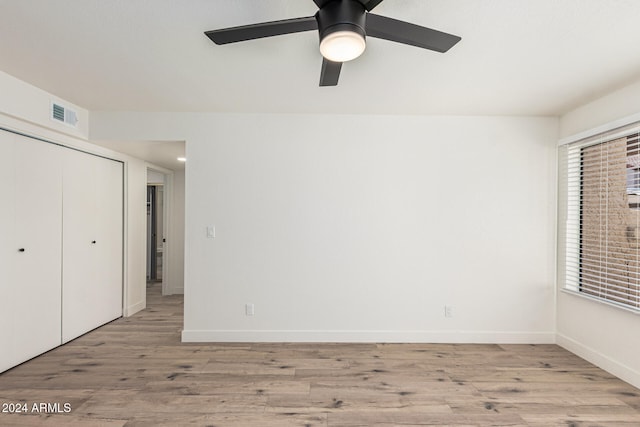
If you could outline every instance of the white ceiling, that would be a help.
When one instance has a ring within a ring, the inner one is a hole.
[[[316,32],[301,33],[217,47],[202,33],[207,30],[271,20],[313,15],[317,8],[310,0],[0,0],[0,69],[89,110],[340,113],[403,114],[544,115],[557,115],[640,77],[640,0],[386,0],[373,12],[459,35],[463,40],[445,55],[369,37],[364,56],[344,65],[338,87],[318,88],[321,59]]]

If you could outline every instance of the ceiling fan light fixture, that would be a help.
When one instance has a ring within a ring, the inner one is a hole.
[[[364,51],[366,47],[366,42],[364,37],[359,33],[352,31],[345,30],[343,31],[336,31],[328,34],[320,41],[320,51],[323,57],[330,61],[337,62],[346,62],[354,59],[360,56]]]
[[[462,39],[458,36],[407,22],[370,13],[376,7],[384,0],[313,0],[318,9],[315,15],[239,26],[208,31],[204,34],[219,45],[314,30],[318,31],[320,52],[323,56],[319,86],[323,87],[337,85],[343,63],[354,59],[361,55],[366,48],[366,37],[373,37],[438,52],[446,52]]]

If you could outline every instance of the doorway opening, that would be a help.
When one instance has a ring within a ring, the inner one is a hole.
[[[159,171],[148,169],[147,171],[146,232],[146,283],[147,291],[157,291],[158,294],[163,295],[166,288],[168,256],[167,252],[166,235],[168,229],[167,206],[167,178],[165,174]]]
[[[163,229],[164,216],[163,215],[164,193],[164,185],[147,185],[147,263],[146,274],[147,286],[151,286],[155,283],[161,283],[163,280],[162,270],[163,264],[163,247],[166,240],[164,236]]]

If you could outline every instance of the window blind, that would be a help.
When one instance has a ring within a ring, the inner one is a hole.
[[[562,240],[559,250],[564,263],[560,267],[564,277],[564,288],[586,296],[634,310],[640,310],[640,135],[636,132],[617,133],[614,137],[603,135],[588,141],[581,141],[561,147],[559,155],[560,167],[560,218]]]

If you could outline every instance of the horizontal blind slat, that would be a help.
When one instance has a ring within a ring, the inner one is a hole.
[[[632,208],[640,206],[640,185],[640,133],[636,132],[609,140],[604,136],[598,141],[572,143],[559,148],[559,174],[562,199],[559,204],[563,220],[560,225],[564,248],[562,265],[566,288],[629,307],[640,308],[640,211]]]

